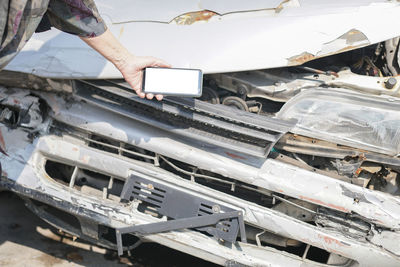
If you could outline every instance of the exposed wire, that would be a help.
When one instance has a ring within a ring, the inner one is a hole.
[[[235,182],[228,181],[218,178],[206,175],[200,174],[193,172],[187,171],[177,166],[163,156],[159,155],[160,158],[170,166],[177,171],[181,172],[189,176],[212,180],[226,184],[231,185],[231,188],[236,188],[236,186],[239,186],[245,189],[251,190],[259,193],[265,195],[270,195],[265,190],[261,190],[242,184],[239,185]]]
[[[282,201],[299,208],[311,213],[316,214],[318,214],[318,212],[314,211],[297,204],[286,199],[278,196],[274,194],[273,193],[273,197],[274,197]]]
[[[236,183],[228,181],[227,181],[217,178],[210,176],[187,171],[177,166],[168,160],[164,157],[160,155],[158,156],[170,166],[174,169],[187,175],[201,178],[208,179],[224,183],[231,185]]]
[[[299,67],[297,67],[302,69],[304,70],[319,74],[332,75],[336,77],[340,77],[339,76],[336,72],[332,71],[325,71],[309,67],[301,66]]]

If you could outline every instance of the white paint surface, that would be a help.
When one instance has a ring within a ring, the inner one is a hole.
[[[115,24],[119,17],[127,16],[123,19],[128,21],[130,13],[134,22],[138,12],[134,5],[122,5],[124,1],[115,1],[97,0],[99,10],[111,30],[121,42],[125,46],[135,55],[152,55],[163,59],[178,68],[193,68],[202,69],[204,73],[216,73],[271,68],[301,64],[303,59],[297,61],[292,58],[306,53],[315,57],[320,57],[352,48],[364,46],[386,40],[400,35],[400,3],[396,1],[368,0],[346,1],[328,1],[306,0],[298,1],[299,5],[289,5],[280,11],[269,9],[251,12],[231,13],[221,16],[214,16],[207,21],[197,22],[191,25],[178,25],[174,23],[163,23],[151,21],[158,18],[153,10],[158,8],[164,12],[160,5],[148,6],[148,13],[142,10],[148,16],[146,21]],[[58,78],[123,78],[117,69],[76,37],[53,30],[51,31],[34,35],[23,50],[5,69],[9,70],[32,73],[40,76]],[[361,42],[352,43],[338,38],[355,28],[367,38]],[[170,9],[179,8],[179,3],[171,4]],[[187,7],[184,12],[197,11]]]

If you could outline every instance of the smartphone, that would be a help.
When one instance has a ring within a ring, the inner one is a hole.
[[[201,96],[202,92],[202,85],[203,75],[201,70],[197,69],[169,68],[148,67],[144,69],[142,85],[142,92],[147,93],[176,96],[195,97]]]

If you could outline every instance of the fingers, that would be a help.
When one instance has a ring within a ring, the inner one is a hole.
[[[143,69],[147,67],[159,67],[170,68],[171,65],[160,59],[153,57],[135,57],[135,60],[131,62],[124,68],[120,70],[123,75],[125,79],[136,92],[137,95],[141,98],[153,99],[155,94],[145,94],[142,90],[142,85]],[[164,97],[161,95],[155,95],[156,99],[160,101]]]
[[[140,90],[136,90],[137,95],[141,98],[145,98],[145,97],[150,100],[153,99],[154,95],[151,93],[146,94],[144,93]],[[161,95],[158,94],[156,95],[155,96],[158,101],[161,101],[163,99],[163,95]]]
[[[163,99],[163,95],[158,94],[154,96],[156,97],[155,98],[159,101],[161,101]],[[153,99],[154,95],[150,93],[148,94],[146,94],[146,98],[150,100]]]
[[[147,95],[144,93],[139,89],[140,90],[135,90],[137,95],[141,98],[143,98]]]

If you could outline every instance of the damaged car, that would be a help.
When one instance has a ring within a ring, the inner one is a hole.
[[[71,235],[122,253],[133,249],[143,242],[155,242],[217,264],[228,266],[400,266],[400,260],[400,87],[400,19],[400,1],[366,0],[326,2],[312,0],[228,1],[120,1],[97,0],[97,5],[109,28],[125,47],[136,54],[150,54],[165,59],[175,67],[198,68],[204,70],[203,95],[195,99],[166,97],[161,102],[138,98],[116,69],[80,40],[55,29],[34,35],[17,57],[0,74],[0,138],[2,171],[0,185],[22,197],[31,211],[50,224]]]

